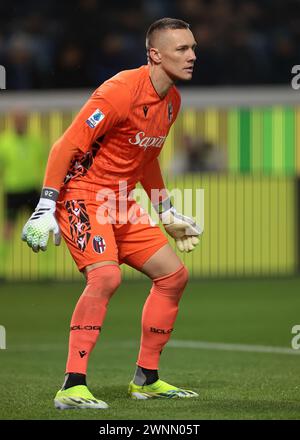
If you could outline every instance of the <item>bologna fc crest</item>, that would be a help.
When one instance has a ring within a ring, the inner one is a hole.
[[[173,118],[173,107],[172,102],[169,102],[168,105],[168,118],[169,122],[171,122]]]
[[[100,236],[94,236],[93,241],[93,247],[94,251],[100,254],[101,254],[105,251],[106,247],[106,244],[104,238]]]

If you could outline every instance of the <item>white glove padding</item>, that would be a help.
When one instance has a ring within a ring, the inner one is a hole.
[[[192,218],[183,215],[178,213],[174,207],[171,207],[170,209],[160,214],[160,218],[164,226],[167,233],[175,239],[178,249],[182,252],[188,252],[192,251],[199,242],[198,236],[200,235],[202,231]]]
[[[61,240],[61,236],[59,226],[54,215],[56,203],[52,200],[41,198],[34,212],[23,228],[22,234],[21,236],[22,240],[27,242],[28,246],[31,247],[34,252],[38,252],[40,249],[44,251],[46,250],[50,232],[53,231],[53,240],[55,245],[58,246]]]

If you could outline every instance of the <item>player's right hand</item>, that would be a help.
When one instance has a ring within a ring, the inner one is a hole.
[[[38,252],[40,250],[45,251],[46,250],[50,232],[53,232],[53,240],[55,245],[58,246],[61,240],[61,236],[59,226],[55,217],[55,209],[56,203],[52,200],[41,198],[34,212],[24,226],[21,237],[23,241],[26,241],[29,247],[31,247],[34,252]]]
[[[160,214],[160,218],[163,224],[166,231],[169,235],[175,239],[176,245],[178,249],[182,252],[191,252],[200,243],[199,237],[202,232],[200,227],[196,223],[193,219],[178,213],[174,207],[172,207],[165,211]]]

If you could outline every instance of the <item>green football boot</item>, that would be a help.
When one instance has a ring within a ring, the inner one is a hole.
[[[58,409],[64,410],[67,409],[107,409],[108,405],[103,401],[96,399],[91,393],[85,385],[77,385],[64,390],[58,391],[55,397],[54,402],[54,406]]]
[[[161,380],[158,380],[152,384],[141,386],[135,384],[132,380],[129,385],[128,392],[132,399],[139,399],[162,398],[188,398],[197,397],[198,395],[196,392],[189,390],[182,389],[169,384]]]

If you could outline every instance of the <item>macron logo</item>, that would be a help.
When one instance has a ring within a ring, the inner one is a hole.
[[[90,126],[88,127],[94,128],[104,119],[105,115],[98,109],[96,109],[94,113],[86,120],[86,123]]]

